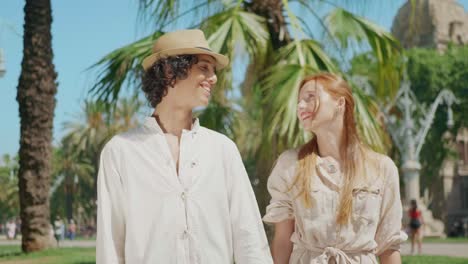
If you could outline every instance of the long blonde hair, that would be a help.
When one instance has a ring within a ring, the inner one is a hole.
[[[339,147],[344,175],[343,187],[340,191],[340,204],[337,216],[337,224],[348,224],[351,215],[353,204],[353,189],[364,175],[361,169],[367,148],[363,145],[359,138],[354,115],[354,107],[355,105],[351,89],[347,82],[340,77],[330,73],[319,73],[305,78],[300,84],[299,89],[301,89],[307,82],[314,81],[321,84],[325,91],[335,98],[343,97],[345,101],[345,106],[343,122],[342,143]],[[296,176],[291,187],[297,186],[299,190],[297,197],[301,197],[306,207],[311,207],[315,206],[314,202],[311,198],[310,194],[312,183],[312,179],[316,172],[315,168],[318,152],[318,146],[317,139],[314,135],[312,139],[301,147],[298,154],[298,160]],[[321,105],[319,101],[315,105],[317,106]]]

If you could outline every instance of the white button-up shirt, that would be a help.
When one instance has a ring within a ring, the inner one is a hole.
[[[178,174],[163,131],[153,117],[147,117],[143,125],[126,133],[115,136],[105,146],[101,154],[98,183],[97,263],[125,263],[129,264],[156,263],[166,264],[177,263],[225,264],[230,263],[272,263],[267,240],[254,194],[240,155],[235,143],[223,135],[200,126],[197,119],[190,131],[184,130],[180,139],[179,169]]]

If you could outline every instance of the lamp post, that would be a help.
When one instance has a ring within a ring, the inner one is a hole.
[[[458,101],[450,90],[444,89],[439,93],[433,103],[428,108],[420,106],[416,97],[410,88],[410,81],[404,80],[394,101],[383,109],[384,119],[393,140],[400,152],[402,157],[402,170],[405,183],[405,195],[406,201],[415,200],[420,201],[420,186],[419,182],[421,166],[420,161],[420,152],[425,142],[426,137],[433,123],[438,106],[445,103],[448,109],[447,126],[450,129],[453,125],[453,115],[451,106]],[[398,119],[389,111],[396,106],[401,112],[402,118]]]
[[[439,93],[433,102],[429,107],[420,106],[416,97],[410,88],[410,83],[405,76],[404,80],[393,102],[392,102],[383,109],[384,120],[393,141],[400,152],[402,164],[401,169],[405,186],[405,190],[406,206],[412,200],[416,200],[425,220],[424,231],[426,235],[444,237],[444,225],[440,220],[434,219],[431,212],[420,198],[420,173],[421,169],[420,158],[420,153],[425,141],[427,135],[433,123],[438,107],[443,104],[447,104],[447,127],[451,128],[454,124],[451,106],[458,101],[454,95],[450,90],[444,89]],[[399,109],[400,119],[390,112],[395,107]],[[404,215],[404,221],[408,221],[406,213]]]
[[[425,141],[427,135],[433,123],[438,107],[443,104],[447,104],[447,127],[451,128],[454,123],[451,105],[459,102],[450,90],[444,89],[440,92],[429,107],[421,107],[416,97],[410,88],[410,83],[406,75],[395,98],[387,106],[381,106],[381,110],[387,130],[391,136],[394,143],[401,155],[401,169],[405,186],[405,191],[406,205],[408,206],[410,200],[414,200],[418,201],[418,207],[422,211],[425,223],[424,227],[425,234],[429,236],[445,236],[444,231],[444,224],[439,220],[433,218],[432,213],[427,208],[420,196],[420,172],[421,168],[420,159],[420,153]],[[372,94],[372,90],[365,76],[352,76],[353,82],[365,90],[368,94]],[[404,222],[408,221],[406,212],[403,212]],[[398,119],[395,113],[395,108],[398,108]]]

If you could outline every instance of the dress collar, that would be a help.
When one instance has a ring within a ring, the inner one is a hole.
[[[343,182],[343,176],[340,169],[339,165],[337,161],[331,157],[323,157],[317,156],[316,164],[316,168],[318,172],[319,176],[324,182],[335,190],[339,190],[342,186]]]

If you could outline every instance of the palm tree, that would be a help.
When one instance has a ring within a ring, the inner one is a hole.
[[[100,102],[85,101],[82,113],[73,120],[64,123],[64,128],[66,133],[62,141],[61,147],[57,152],[56,165],[54,175],[54,190],[60,187],[64,188],[66,204],[65,207],[68,220],[73,218],[74,201],[77,193],[81,194],[80,201],[80,205],[88,211],[93,211],[95,206],[94,201],[96,201],[96,180],[98,169],[100,152],[105,143],[115,134],[129,129],[135,127],[138,123],[136,118],[142,104],[135,96],[130,98],[121,98],[114,109],[110,109],[104,104]]]
[[[249,169],[258,184],[257,196],[261,209],[266,202],[265,181],[274,159],[286,148],[300,144],[307,139],[307,135],[300,133],[296,115],[297,86],[306,75],[319,71],[342,72],[346,71],[340,66],[346,64],[344,53],[357,44],[368,45],[377,63],[376,75],[378,80],[377,94],[391,95],[397,90],[400,73],[393,65],[400,57],[399,43],[389,33],[365,19],[345,10],[337,4],[350,1],[263,0],[241,1],[197,0],[187,9],[184,1],[173,0],[169,1],[140,0],[140,9],[143,20],[155,25],[154,33],[135,42],[111,52],[93,66],[100,69],[97,82],[91,91],[97,99],[115,103],[123,85],[127,82],[139,88],[142,71],[141,60],[151,52],[152,42],[172,23],[186,19],[190,14],[194,19],[192,26],[202,28],[207,35],[211,47],[216,51],[228,55],[233,64],[248,64],[247,73],[235,77],[230,67],[220,74],[216,92],[210,105],[201,116],[202,123],[213,129],[226,132],[236,140],[248,164],[255,164]],[[385,134],[376,118],[377,110],[375,102],[357,86],[354,86],[360,132],[363,139],[377,150],[384,151],[388,147]],[[324,39],[316,39],[309,28],[311,18],[323,28]],[[244,80],[240,85],[234,85],[235,78]],[[306,15],[300,16],[294,12],[299,9]],[[325,14],[320,10],[331,10]],[[289,7],[294,3],[297,9]],[[324,5],[329,8],[316,8]]]
[[[19,112],[21,120],[21,128],[19,158],[19,184],[21,220],[22,244],[23,251],[28,252],[41,250],[51,245],[49,233],[50,218],[49,199],[49,191],[51,168],[52,148],[51,144],[53,119],[55,106],[55,95],[58,87],[55,82],[56,74],[52,60],[53,56],[51,41],[51,33],[52,13],[50,0],[27,0],[24,8],[25,16],[23,44],[23,53],[22,68],[17,91],[17,100],[19,104]]]
[[[94,168],[89,160],[83,157],[78,156],[79,153],[74,153],[75,148],[72,143],[62,139],[61,145],[54,150],[54,156],[52,182],[50,193],[52,208],[52,216],[59,214],[63,216],[61,212],[63,208],[66,219],[74,219],[74,204],[77,197],[78,197],[80,203],[84,202],[83,208],[90,208],[89,204],[93,204],[93,197],[86,194],[86,190],[93,190],[93,170]]]

